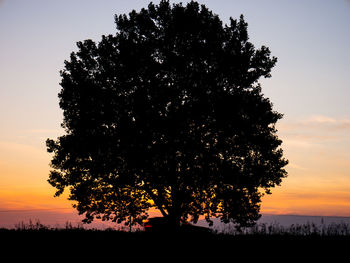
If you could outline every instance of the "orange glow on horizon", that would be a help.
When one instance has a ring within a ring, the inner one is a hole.
[[[261,206],[261,213],[270,214],[287,214],[333,216],[350,216],[350,177],[348,173],[350,169],[350,156],[347,152],[348,148],[341,144],[341,134],[337,137],[331,137],[332,144],[325,140],[325,136],[318,136],[314,126],[319,129],[317,125],[334,124],[335,121],[320,117],[315,119],[313,124],[304,124],[307,134],[312,132],[315,136],[300,136],[295,135],[298,125],[291,123],[281,123],[280,132],[286,157],[291,162],[286,168],[289,174],[287,178],[283,179],[281,185],[271,189],[273,194],[263,196]],[[39,146],[0,141],[0,210],[31,210],[36,211],[49,210],[61,214],[77,214],[76,210],[72,208],[72,202],[67,200],[68,190],[60,197],[54,198],[55,189],[47,183],[50,168],[49,164],[51,156],[47,152],[43,143]],[[150,216],[161,215],[155,208],[149,211]],[[343,141],[347,143],[347,137],[345,133]]]

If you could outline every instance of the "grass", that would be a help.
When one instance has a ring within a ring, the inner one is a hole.
[[[268,224],[264,223],[256,224],[255,226],[238,229],[232,224],[225,225],[223,229],[219,230],[214,230],[210,236],[242,237],[271,236],[280,236],[285,237],[289,236],[300,237],[316,236],[321,237],[350,237],[350,224],[342,223],[321,224],[319,225],[309,222],[305,224],[293,224],[289,226],[283,226],[277,223],[272,223]],[[12,229],[0,228],[0,233],[19,233],[24,232],[32,233],[49,232],[78,232],[97,233],[95,232],[103,233],[110,232],[127,234],[132,235],[143,235],[150,234],[144,232],[141,228],[137,228],[130,232],[128,227],[124,227],[120,225],[116,228],[96,229],[92,228],[92,229],[85,228],[83,224],[76,224],[75,226],[70,222],[67,221],[63,227],[61,226],[52,227],[41,223],[40,220],[32,221],[30,219],[28,223],[23,221],[16,223]],[[165,233],[157,233],[160,234],[167,234]]]
[[[299,224],[293,224],[289,226],[283,226],[277,223],[268,224],[263,223],[250,227],[238,229],[232,225],[228,225],[219,231],[214,231],[210,234],[206,233],[182,233],[177,235],[187,236],[185,238],[201,238],[217,240],[231,240],[276,239],[298,239],[302,240],[313,239],[333,239],[350,240],[350,225],[345,223],[337,223],[317,225],[313,223]],[[23,222],[17,223],[13,229],[0,228],[0,235],[38,235],[42,234],[53,235],[60,233],[62,235],[104,235],[113,235],[117,238],[118,236],[128,239],[138,239],[163,238],[166,236],[172,236],[168,233],[146,233],[140,228],[130,232],[126,230],[130,228],[121,227],[117,228],[95,229],[85,229],[83,224],[74,225],[67,221],[64,226],[51,227],[43,224],[38,220],[34,222],[30,219],[28,223]]]
[[[313,253],[323,254],[327,253],[335,257],[347,253],[350,242],[350,226],[345,224],[334,224],[318,226],[313,224],[293,225],[286,227],[276,224],[260,224],[250,228],[246,228],[239,231],[233,228],[228,228],[220,233],[181,233],[175,234],[165,233],[152,233],[141,231],[128,232],[123,229],[110,229],[101,230],[84,228],[82,224],[74,226],[68,222],[62,227],[53,227],[42,225],[39,220],[35,222],[29,221],[29,223],[20,222],[12,229],[0,229],[0,240],[6,240],[5,247],[14,248],[15,252],[27,255],[49,251],[53,257],[68,255],[74,255],[78,258],[85,257],[89,260],[91,256],[102,257],[114,260],[122,255],[143,259],[152,255],[156,257],[160,252],[173,256],[188,255],[205,258],[215,255],[238,257],[247,256],[259,259],[263,256],[284,253],[297,259],[297,255],[309,255],[312,260]],[[2,251],[8,251],[2,245]]]
[[[308,222],[304,224],[294,224],[287,226],[283,226],[277,223],[266,224],[266,223],[257,224],[252,227],[245,228],[238,230],[231,225],[229,225],[222,230],[222,233],[233,235],[248,235],[252,236],[256,235],[271,236],[291,236],[304,237],[308,236],[331,237],[339,237],[341,236],[346,237],[346,236],[350,237],[350,225],[345,223],[336,223],[326,224],[316,225],[318,224]]]

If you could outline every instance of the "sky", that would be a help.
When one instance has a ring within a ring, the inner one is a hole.
[[[221,18],[226,24],[231,16],[236,19],[243,14],[248,25],[250,40],[258,49],[262,44],[268,46],[278,61],[272,72],[272,78],[261,80],[263,93],[272,101],[275,110],[285,115],[277,125],[278,135],[283,141],[282,148],[290,163],[287,167],[288,177],[268,195],[263,198],[261,212],[268,214],[285,214],[335,216],[350,216],[350,102],[350,0],[202,0],[197,2],[204,4]],[[138,10],[148,5],[149,1],[139,0],[74,0],[0,0],[0,225],[11,225],[25,219],[32,218],[53,224],[79,219],[65,195],[58,198],[53,197],[55,191],[47,182],[51,156],[46,152],[45,139],[64,135],[60,125],[62,121],[62,112],[58,106],[59,74],[71,52],[77,50],[75,42],[87,39],[100,40],[102,34],[115,34],[114,15],[127,13],[133,9]]]

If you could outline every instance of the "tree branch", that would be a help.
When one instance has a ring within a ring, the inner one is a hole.
[[[161,200],[160,200],[159,196],[155,194],[151,188],[145,185],[145,190],[150,196],[154,202],[157,208],[161,212],[164,217],[167,217],[168,215],[168,214],[163,207],[164,206],[165,206]]]

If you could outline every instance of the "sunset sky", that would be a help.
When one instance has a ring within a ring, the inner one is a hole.
[[[284,155],[291,163],[286,167],[289,175],[280,186],[272,189],[272,194],[263,198],[262,213],[279,214],[350,216],[350,5],[350,0],[199,0],[221,18],[224,23],[228,22],[230,16],[237,19],[242,13],[248,23],[250,41],[257,47],[267,45],[279,60],[272,72],[272,78],[261,80],[263,92],[274,103],[274,109],[284,114],[284,118],[277,125],[279,137],[283,140]],[[51,157],[46,151],[45,138],[55,138],[63,134],[60,124],[62,120],[62,112],[58,107],[59,72],[72,51],[77,50],[75,42],[87,39],[100,40],[102,34],[115,34],[114,14],[121,14],[147,7],[149,1],[139,0],[51,0],[0,0],[0,226],[13,224],[28,218],[39,219],[44,222],[52,223],[77,218],[76,213],[66,199],[67,195],[57,198],[52,197],[55,191],[47,182]]]

